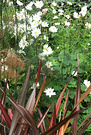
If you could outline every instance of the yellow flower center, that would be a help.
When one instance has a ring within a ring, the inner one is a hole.
[[[37,34],[37,31],[35,31],[35,34]]]
[[[51,93],[51,91],[48,92]]]
[[[22,45],[25,45],[24,41],[23,43],[22,41]]]

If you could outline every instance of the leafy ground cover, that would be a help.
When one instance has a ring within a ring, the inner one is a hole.
[[[43,113],[46,111],[50,104],[56,102],[62,91],[72,75],[73,75],[72,79],[69,83],[64,94],[63,99],[60,106],[58,115],[56,117],[57,121],[63,117],[64,120],[64,104],[69,104],[71,100],[75,97],[75,101],[71,104],[67,113],[67,117],[69,115],[76,104],[84,92],[89,88],[91,79],[91,18],[91,6],[89,2],[69,1],[27,1],[15,1],[4,1],[0,2],[1,11],[0,18],[1,25],[0,36],[0,77],[1,89],[3,89],[5,80],[8,74],[8,88],[14,99],[13,101],[6,98],[5,103],[6,110],[11,107],[10,100],[16,108],[16,105],[12,102],[20,100],[16,97],[19,97],[26,74],[27,68],[30,64],[31,74],[29,81],[29,88],[27,92],[26,103],[33,89],[37,88],[36,95],[40,92],[42,82],[46,75],[46,83],[43,90],[38,106]],[[87,106],[91,105],[91,94],[90,90],[88,95],[80,104],[80,110]],[[90,114],[91,107],[82,112],[79,116],[78,122],[75,123],[79,126],[86,116]],[[66,131],[66,127],[61,129],[65,134],[71,131],[72,121],[71,121],[69,126]],[[53,111],[56,105],[55,104],[51,106],[51,107],[47,116],[49,120]],[[90,118],[86,124],[89,126],[83,134],[89,134],[91,130],[91,126],[89,124]],[[69,90],[68,102],[64,100],[67,98],[67,93]],[[81,87],[79,92],[76,91],[78,90],[77,86]],[[49,127],[47,122],[45,119],[46,127]],[[8,92],[5,92],[5,95],[10,96]],[[41,64],[38,69],[38,65],[40,60]],[[18,106],[18,111],[22,107]],[[72,131],[76,131],[77,127],[73,130]],[[76,84],[80,82],[79,86]],[[38,78],[40,73],[40,78]],[[3,97],[1,93],[0,95],[2,97]],[[79,79],[80,76],[80,81],[78,81]],[[76,94],[78,93],[78,97]]]

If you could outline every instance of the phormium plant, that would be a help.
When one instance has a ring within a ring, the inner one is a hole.
[[[36,99],[36,86],[39,79],[39,77],[41,69],[42,60],[40,60],[40,61],[37,73],[36,82],[35,87],[30,96],[25,106],[25,101],[27,92],[29,79],[30,73],[30,66],[29,66],[26,78],[22,89],[20,95],[18,99],[18,103],[15,102],[14,99],[7,86],[8,81],[8,77],[5,83],[4,89],[0,88],[1,91],[3,92],[0,101],[0,107],[1,125],[1,135],[6,134],[13,135],[25,135],[29,134],[34,135],[40,135],[38,134],[45,135],[64,135],[66,131],[69,126],[71,120],[73,117],[73,122],[68,134],[71,135],[81,135],[91,123],[91,117],[90,119],[91,113],[88,115],[80,125],[78,128],[77,126],[79,114],[90,107],[90,106],[87,107],[81,110],[80,109],[80,104],[85,98],[89,93],[91,90],[91,85],[90,85],[80,98],[80,77],[78,74],[78,80],[77,84],[76,95],[70,103],[69,103],[67,107],[68,92],[65,101],[63,115],[62,119],[58,122],[56,122],[56,118],[58,114],[63,97],[65,91],[69,83],[78,69],[79,72],[79,59],[78,62],[78,67],[77,69],[72,76],[61,93],[56,103],[54,103],[54,107],[52,115],[50,120],[48,129],[46,129],[45,121],[44,121],[51,106],[51,104],[48,108],[44,114],[42,116],[41,110],[37,106],[39,102],[46,80],[46,76],[44,79],[37,97]],[[11,98],[7,97],[14,107],[15,109],[15,110],[12,114],[12,110],[10,108],[6,110],[5,107],[5,100],[6,94],[6,90],[7,88],[10,96],[10,97]],[[69,107],[73,101],[75,99],[74,107],[70,114],[67,117],[66,114],[67,112]],[[38,119],[36,123],[34,119],[34,117],[35,119],[34,115],[36,115],[37,119]],[[39,113],[39,116],[35,114],[37,113]],[[37,108],[37,112],[35,111]]]

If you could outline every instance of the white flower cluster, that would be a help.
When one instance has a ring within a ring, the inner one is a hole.
[[[85,7],[82,7],[80,12],[79,13],[79,14],[76,12],[73,13],[74,18],[80,18],[82,14],[83,18],[86,14],[87,12],[87,6],[83,6]]]
[[[22,8],[22,10],[18,12],[16,12],[17,19],[18,21],[17,25],[15,24],[14,28],[11,24],[10,27],[10,29],[14,29],[14,35],[20,34],[25,35],[25,33],[27,34],[27,38],[24,38],[24,37],[20,39],[19,44],[19,48],[21,49],[17,51],[20,53],[26,54],[24,52],[25,47],[27,47],[33,43],[34,42],[32,42],[28,40],[27,40],[30,35],[33,37],[31,38],[35,38],[35,39],[39,37],[41,33],[42,28],[47,28],[48,30],[48,26],[49,27],[49,31],[54,33],[57,32],[58,29],[54,26],[50,26],[50,28],[49,25],[47,21],[42,21],[42,20],[41,16],[46,14],[48,10],[47,8],[40,10],[44,5],[43,1],[37,1],[35,2],[31,1],[30,3],[25,6],[25,8]],[[43,50],[43,55],[39,54],[40,55],[38,56],[43,58],[44,54],[45,55],[49,56],[47,55],[51,54],[51,50],[50,47],[47,47],[47,48]],[[36,13],[31,15],[27,13],[29,12],[26,11],[30,11],[33,10],[33,6],[34,6],[38,9],[38,13],[37,11]],[[19,6],[23,6],[23,3],[20,1],[18,0],[16,1]],[[44,36],[44,40],[49,41],[48,37],[45,34]],[[56,3],[54,2],[51,4],[54,6],[56,6]],[[15,22],[15,15],[13,15],[13,18]],[[53,9],[54,13],[57,11]],[[27,23],[26,25],[26,21],[27,19]]]
[[[49,45],[48,47],[48,44],[45,44],[43,47],[43,52],[41,54],[40,52],[38,56],[39,58],[40,59],[45,60],[45,56],[48,56],[53,53],[52,49]],[[50,68],[52,65],[52,63],[48,61],[47,61],[45,65],[48,67],[46,68]]]

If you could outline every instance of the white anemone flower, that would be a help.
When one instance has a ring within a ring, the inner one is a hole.
[[[44,35],[44,40],[45,40],[49,41],[47,36]]]
[[[44,60],[45,60],[45,56],[44,58],[45,55],[43,53],[39,53],[38,58]]]
[[[51,26],[49,29],[49,31],[54,33],[57,32],[58,29],[54,26]]]
[[[33,83],[33,86],[32,84],[31,89],[34,89],[35,88],[35,84],[37,88],[38,86],[39,88],[39,82],[37,82],[37,86],[36,83]]]
[[[37,1],[33,4],[35,4],[36,8],[40,8],[40,10],[43,6],[45,4],[41,1]]]
[[[5,65],[1,67],[1,71],[3,72],[8,70],[8,66],[6,65]]]
[[[38,14],[37,15],[41,16],[42,14],[42,12],[40,11],[36,13]]]
[[[2,57],[1,62],[4,62],[4,59]]]
[[[22,50],[18,50],[17,52],[21,54],[22,54],[26,55],[24,51]]]
[[[44,21],[43,23],[42,21],[42,27],[48,27],[49,24],[48,23]]]
[[[32,20],[32,16],[28,15],[27,14],[27,19],[28,23],[30,23],[31,25]]]
[[[32,9],[33,2],[31,2],[25,7],[26,9],[31,11]]]
[[[85,7],[82,7],[81,12],[79,12],[83,15],[81,16],[85,16],[87,11],[87,6],[83,6]]]
[[[65,21],[65,25],[67,26],[70,26],[70,22]]]
[[[51,68],[52,64],[51,62],[47,61],[45,65],[48,67],[46,68]]]
[[[52,2],[53,7],[54,6],[57,6],[57,3],[56,2]]]
[[[52,95],[56,95],[56,92],[52,92],[55,90],[51,88],[48,88],[47,90],[46,88],[44,92],[47,94],[45,95],[51,97]]]
[[[54,16],[53,19],[57,19],[58,17],[59,16]]]
[[[9,4],[8,2],[9,6],[13,5],[13,2],[9,2]]]
[[[53,8],[53,14],[57,13],[56,12],[55,8],[54,10]]]
[[[87,89],[90,85],[90,81],[86,80],[84,80],[84,83],[87,87]]]
[[[80,18],[80,15],[76,12],[73,13],[74,18]]]
[[[23,38],[22,38],[19,43],[19,47],[23,49],[30,44]]]
[[[59,11],[59,15],[63,15],[64,10],[61,9],[57,10]]]
[[[52,48],[49,46],[48,48],[48,44],[45,44],[43,47],[43,54],[48,56],[49,55],[53,53]]]
[[[67,4],[72,5],[72,3],[68,1]]]
[[[68,15],[64,16],[68,19],[71,17]]]
[[[74,76],[77,76],[77,71],[76,72],[75,71],[72,72],[72,76],[74,74]],[[74,74],[75,73],[75,74]]]
[[[17,4],[20,6],[24,5],[23,4],[21,1],[17,0]]]
[[[36,21],[32,21],[34,22],[31,22],[31,29],[37,28],[38,24]]]
[[[27,14],[26,10],[23,8],[20,12],[20,13],[22,17],[22,19],[26,19],[25,18]]]
[[[32,35],[33,36],[36,38],[41,34],[41,30],[39,28],[35,28],[34,30],[33,28]]]
[[[22,16],[21,13],[16,12],[17,18],[18,20],[22,20]]]
[[[55,25],[60,25],[60,23],[55,23]]]
[[[30,39],[30,45],[33,44],[34,40],[35,39]]]
[[[32,26],[28,25],[27,26],[28,33],[30,33],[31,29],[31,27]]]
[[[33,15],[33,20],[38,22],[40,20],[40,16],[38,14],[34,14],[36,15]]]
[[[21,33],[26,32],[26,24],[24,23],[25,24],[20,24],[20,31]]]
[[[86,28],[90,29],[91,28],[91,24],[87,22],[86,25],[85,23]]]

